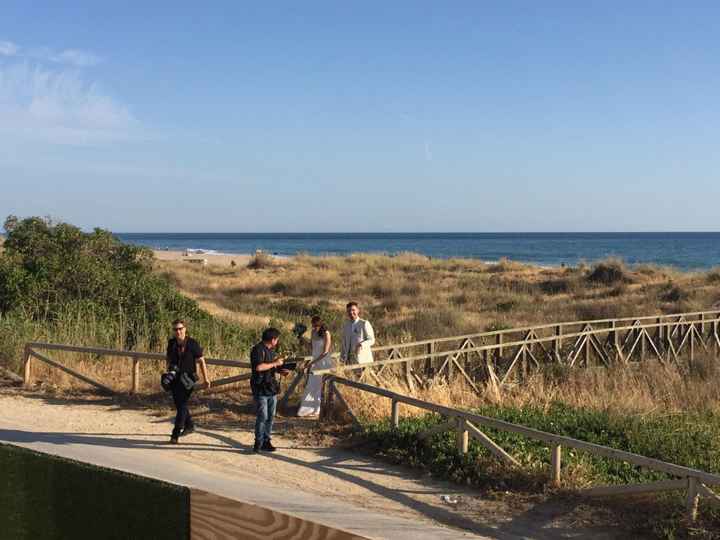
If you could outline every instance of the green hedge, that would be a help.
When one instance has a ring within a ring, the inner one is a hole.
[[[10,445],[0,444],[0,521],[2,538],[23,539],[128,539],[133,538],[172,539],[188,539],[190,527],[189,514],[189,492],[187,488],[37,452]]]

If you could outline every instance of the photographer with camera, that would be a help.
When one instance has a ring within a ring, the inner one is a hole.
[[[276,357],[276,349],[278,345],[280,333],[276,328],[270,327],[263,331],[262,341],[253,347],[250,355],[252,370],[252,375],[250,380],[253,397],[256,407],[255,439],[254,452],[266,451],[273,452],[277,449],[271,443],[272,426],[277,404],[277,395],[279,391],[279,382],[276,377],[276,373],[285,376],[290,372],[286,369],[282,369],[285,357]]]
[[[178,444],[178,437],[190,434],[196,430],[187,405],[197,379],[197,365],[199,361],[203,377],[209,388],[211,384],[208,374],[202,348],[197,341],[187,335],[187,329],[183,320],[178,319],[172,322],[174,337],[168,341],[166,356],[167,364],[167,372],[163,375],[161,384],[172,393],[174,403],[177,410],[174,427],[170,440],[170,444]]]

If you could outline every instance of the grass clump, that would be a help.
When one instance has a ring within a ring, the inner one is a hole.
[[[273,258],[270,254],[260,251],[258,251],[249,261],[247,265],[248,269],[258,270],[270,268],[274,267],[275,263]]]
[[[690,297],[690,293],[686,290],[676,284],[670,282],[662,288],[660,292],[659,297],[662,301],[671,303],[687,301]]]
[[[610,258],[604,261],[599,262],[594,265],[587,276],[587,280],[592,283],[607,285],[616,285],[623,282],[627,282],[631,281],[629,272],[624,262],[619,259]]]

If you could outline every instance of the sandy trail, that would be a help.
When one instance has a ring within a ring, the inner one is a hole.
[[[387,515],[409,517],[420,522],[457,528],[457,538],[466,537],[461,530],[481,535],[485,538],[622,538],[622,534],[603,528],[588,526],[569,525],[560,504],[519,506],[496,500],[483,500],[477,491],[438,481],[405,468],[392,466],[341,449],[303,446],[277,433],[273,440],[280,450],[274,454],[252,454],[253,433],[246,426],[230,425],[223,429],[203,429],[201,416],[197,421],[199,430],[176,446],[167,445],[172,417],[170,409],[159,417],[157,412],[123,408],[110,398],[85,397],[68,399],[0,390],[0,430],[22,427],[24,437],[41,439],[43,434],[62,434],[66,442],[128,449],[140,459],[161,454],[211,473],[286,488],[288,494],[299,492],[313,494]],[[460,504],[449,505],[440,499],[445,494],[460,498]]]

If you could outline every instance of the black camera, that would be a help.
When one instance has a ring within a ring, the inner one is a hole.
[[[294,371],[296,370],[298,364],[297,360],[291,358],[286,361],[283,362],[283,364],[279,369],[283,370]]]
[[[161,387],[166,391],[170,391],[173,384],[176,378],[178,373],[178,369],[176,366],[172,366],[168,372],[162,374],[160,380]]]

